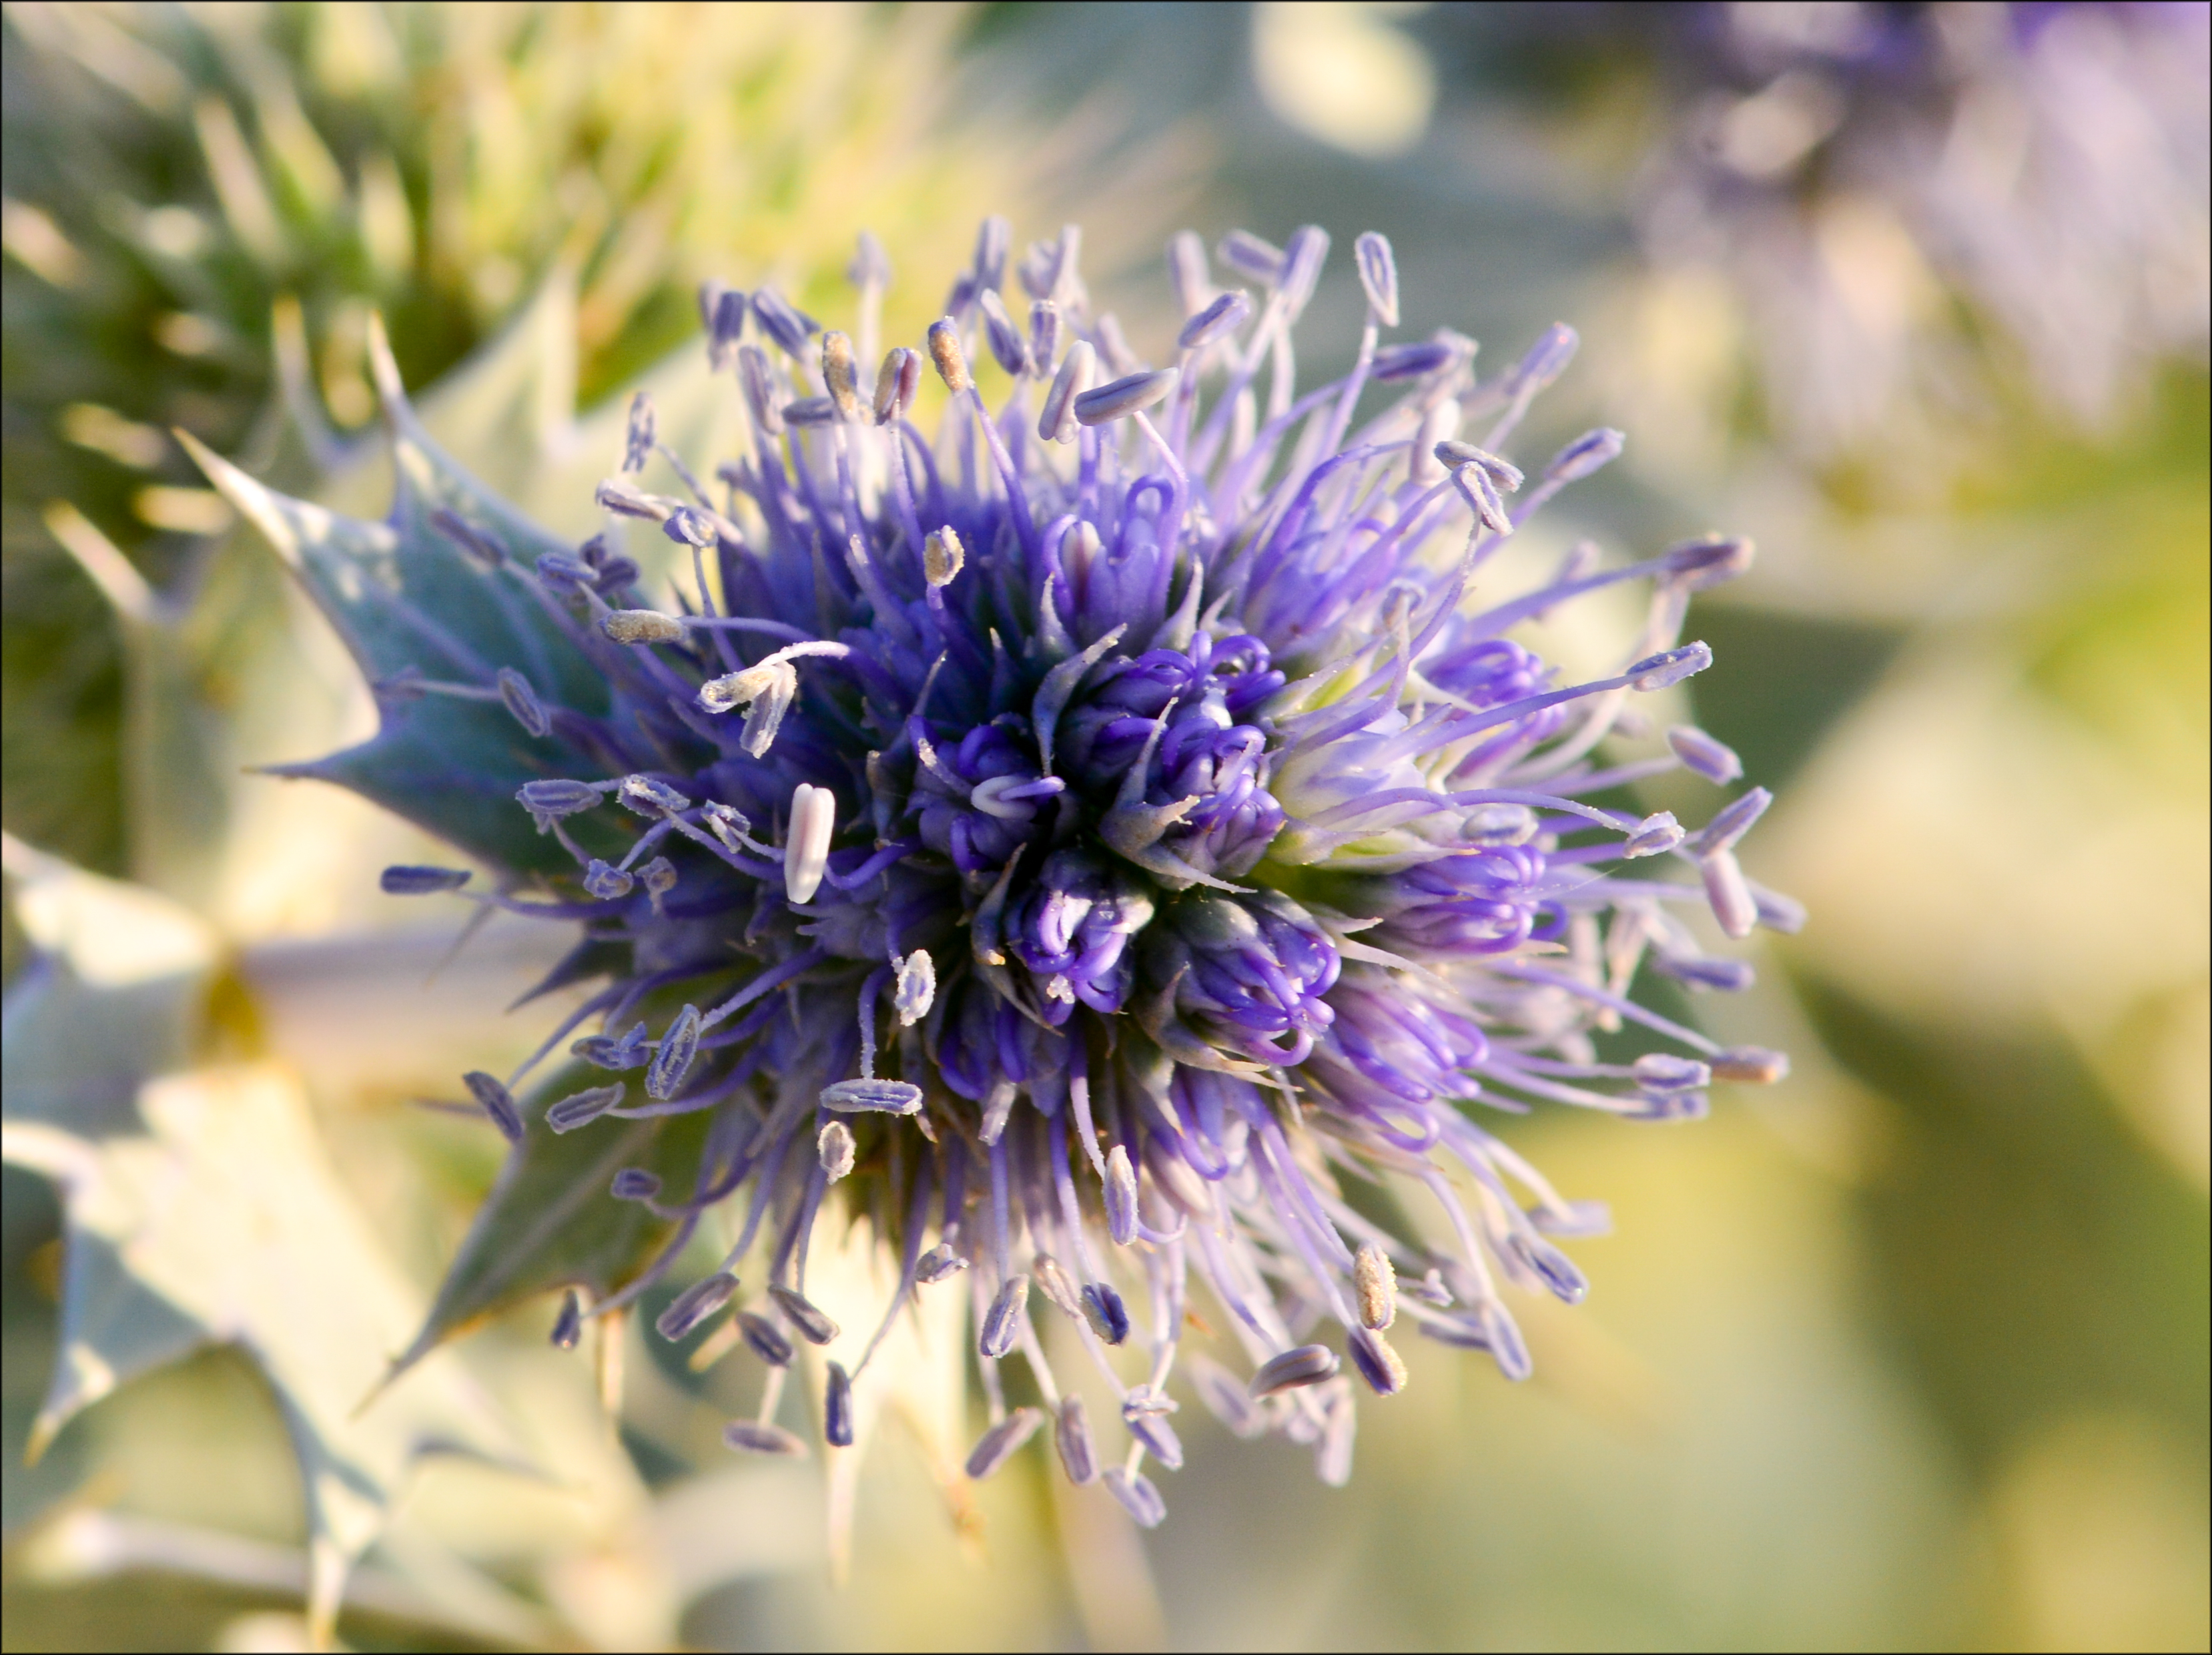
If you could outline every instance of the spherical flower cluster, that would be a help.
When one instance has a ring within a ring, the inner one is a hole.
[[[1018,258],[994,219],[927,339],[865,372],[886,262],[863,242],[860,340],[821,327],[769,289],[703,293],[708,351],[746,403],[751,445],[704,482],[662,442],[644,398],[599,506],[665,533],[681,569],[673,603],[649,604],[639,568],[605,535],[576,547],[403,473],[394,530],[358,529],[343,576],[309,572],[378,684],[385,725],[375,742],[293,771],[347,783],[428,824],[494,867],[490,892],[459,868],[386,869],[394,894],[450,892],[583,931],[556,985],[597,985],[531,1062],[466,1082],[511,1139],[609,1130],[612,1119],[691,1117],[688,1183],[626,1165],[604,1200],[644,1203],[671,1231],[659,1259],[588,1307],[571,1294],[555,1341],[652,1290],[718,1206],[734,1207],[728,1256],[657,1317],[672,1340],[720,1317],[769,1372],[761,1411],[726,1433],[741,1451],[805,1452],[774,1415],[796,1351],[841,1332],[807,1294],[808,1238],[833,1204],[870,1227],[897,1269],[883,1327],[917,1294],[968,1294],[990,1419],[965,1468],[984,1477],[1048,1421],[1068,1476],[1100,1481],[1147,1526],[1166,1510],[1145,1464],[1181,1465],[1174,1392],[1184,1382],[1242,1435],[1275,1430],[1315,1447],[1323,1478],[1349,1475],[1357,1379],[1385,1396],[1407,1382],[1393,1339],[1413,1329],[1529,1372],[1500,1281],[1578,1301],[1585,1281],[1559,1242],[1604,1226],[1602,1208],[1566,1200],[1478,1118],[1552,1102],[1650,1121],[1700,1116],[1711,1081],[1777,1079],[1778,1054],[1717,1045],[1628,997],[1642,963],[1695,988],[1741,988],[1749,968],[1705,952],[1677,909],[1706,908],[1730,938],[1801,916],[1744,877],[1732,849],[1768,801],[1751,789],[1698,831],[1584,801],[1676,763],[1725,784],[1741,767],[1710,735],[1677,727],[1664,758],[1602,770],[1589,757],[1633,706],[1711,662],[1680,634],[1690,594],[1746,567],[1747,544],[1709,538],[1615,569],[1580,553],[1536,589],[1476,605],[1477,577],[1532,511],[1620,452],[1619,433],[1595,430],[1529,474],[1500,455],[1577,344],[1565,326],[1487,379],[1459,335],[1384,344],[1399,300],[1388,242],[1358,240],[1366,322],[1348,375],[1301,392],[1291,335],[1321,276],[1329,238],[1307,227],[1279,248],[1239,232],[1220,247],[1224,288],[1194,235],[1171,243],[1169,266],[1186,319],[1167,364],[1146,366],[1085,295],[1073,228]],[[1571,684],[1510,635],[1521,622],[1622,581],[1650,583],[1649,617],[1613,674]],[[1109,1446],[1052,1372],[1036,1317],[1062,1317],[1120,1395],[1121,1440]],[[822,1434],[848,1445],[866,1359],[822,1369]],[[1194,1274],[1224,1350],[1178,1361]],[[1437,1209],[1431,1240],[1370,1190],[1388,1174]],[[933,440],[908,417],[926,373],[951,399]],[[1591,1037],[1627,1023],[1655,1049],[1602,1062]],[[1013,386],[994,410],[970,371],[986,349]],[[1640,858],[1671,858],[1684,879],[1618,871]],[[575,1061],[554,1080],[524,1083],[562,1050]]]

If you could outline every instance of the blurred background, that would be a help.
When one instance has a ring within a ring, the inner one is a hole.
[[[1358,1475],[1330,1491],[1285,1444],[1238,1445],[1185,1409],[1192,1456],[1153,1534],[1031,1465],[992,1482],[958,1524],[911,1450],[887,1436],[863,1476],[849,1585],[830,1585],[811,1467],[735,1468],[712,1442],[721,1379],[636,1344],[618,1433],[595,1421],[589,1372],[544,1349],[544,1305],[471,1336],[458,1358],[554,1478],[425,1460],[349,1590],[338,1636],[349,1646],[2206,1648],[2208,1641],[2208,747],[2207,8],[2202,5],[413,6],[10,4],[4,10],[4,826],[106,885],[10,849],[9,1092],[101,1099],[152,1074],[239,1055],[280,1062],[320,1144],[298,1176],[368,1212],[392,1293],[420,1305],[496,1165],[483,1135],[407,1101],[531,1031],[490,1021],[531,963],[519,940],[424,991],[443,942],[392,931],[351,893],[398,837],[345,802],[276,807],[240,764],[301,757],[361,710],[330,646],[166,433],[180,426],[279,485],[372,515],[381,505],[366,347],[374,311],[441,440],[556,528],[589,520],[588,488],[617,441],[609,399],[642,374],[685,420],[697,280],[776,281],[815,314],[844,317],[854,234],[872,228],[896,265],[890,337],[919,331],[987,210],[1033,237],[1079,218],[1091,286],[1154,349],[1175,325],[1158,254],[1171,229],[1328,228],[1340,250],[1299,337],[1321,374],[1350,361],[1360,303],[1344,249],[1370,228],[1396,246],[1411,337],[1448,325],[1509,359],[1555,319],[1585,341],[1527,446],[1617,423],[1628,455],[1530,531],[1628,554],[1714,528],[1756,538],[1757,568],[1692,613],[1719,664],[1694,682],[1698,715],[1780,799],[1746,860],[1812,910],[1805,933],[1765,945],[1752,995],[1688,1008],[1718,1036],[1789,1047],[1794,1080],[1692,1127],[1533,1117],[1511,1135],[1568,1194],[1609,1199],[1617,1234],[1584,1247],[1591,1301],[1530,1315],[1534,1381],[1418,1345],[1406,1395],[1363,1409]],[[24,1464],[59,1348],[60,1212],[46,1179],[10,1165],[5,1189],[5,1640],[11,1649],[294,1647],[316,1404],[276,1332],[210,1311],[137,1344]],[[181,1001],[144,967],[35,1050],[19,1018],[33,937],[94,983],[98,934],[170,926],[200,952]]]

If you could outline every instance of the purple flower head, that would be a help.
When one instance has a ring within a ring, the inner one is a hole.
[[[1091,364],[1129,360],[1109,319],[1091,313],[1067,230],[1016,271],[1054,307],[1034,357],[1000,298],[1012,233],[987,224],[961,304],[865,382],[859,353],[763,287],[744,307],[775,352],[739,339],[744,314],[715,289],[708,348],[735,363],[751,433],[713,501],[641,422],[600,502],[665,533],[679,588],[658,607],[633,583],[615,608],[582,574],[598,563],[489,508],[469,514],[495,559],[428,532],[367,582],[319,551],[304,567],[390,696],[374,743],[303,768],[400,809],[497,873],[392,869],[388,891],[470,900],[583,930],[550,988],[595,983],[572,1019],[515,1074],[467,1082],[524,1155],[628,1159],[612,1192],[667,1241],[622,1271],[592,1313],[631,1303],[671,1270],[708,1208],[732,1208],[730,1255],[659,1320],[672,1339],[738,1300],[727,1336],[780,1374],[795,1348],[846,1337],[805,1293],[809,1236],[833,1207],[872,1226],[896,1266],[883,1325],[915,1293],[967,1293],[978,1360],[1030,1364],[1070,1475],[1102,1477],[1140,1523],[1166,1512],[1140,1462],[1182,1463],[1170,1412],[1194,1276],[1246,1383],[1209,1357],[1188,1372],[1240,1435],[1273,1429],[1314,1448],[1324,1477],[1349,1475],[1356,1387],[1394,1395],[1407,1372],[1380,1329],[1402,1323],[1528,1371],[1504,1289],[1580,1297],[1583,1276],[1547,1236],[1589,1233],[1589,1220],[1480,1122],[1554,1104],[1651,1120],[1697,1113],[1706,1081],[1778,1078],[1778,1055],[1735,1058],[1631,997],[1644,964],[1694,988],[1741,987],[1749,968],[1704,943],[1795,907],[1749,885],[1735,858],[1765,795],[1747,793],[1700,836],[1589,801],[1622,781],[1589,757],[1632,703],[1711,662],[1679,637],[1688,593],[1744,557],[1593,562],[1516,591],[1490,563],[1545,494],[1506,456],[1530,398],[1568,363],[1566,329],[1491,380],[1449,343],[1417,374],[1380,382],[1374,329],[1400,302],[1387,244],[1356,244],[1370,318],[1348,375],[1302,388],[1290,329],[1321,277],[1328,237],[1229,238],[1221,259],[1267,295],[1252,307],[1212,296],[1196,242],[1179,238],[1170,261],[1205,347],[1091,389]],[[1593,588],[1649,582],[1649,618],[1598,677],[1575,681],[1512,634]],[[1126,1370],[1120,1423],[1060,1403],[1030,1320],[1053,1306]],[[1425,1179],[1456,1240],[1440,1253],[1348,1206],[1340,1183],[1388,1169]],[[874,1344],[838,1347],[823,1402],[831,1445],[854,1441]],[[978,344],[1054,388],[1039,427],[1024,386],[994,410],[969,376]],[[967,1465],[988,1476],[1045,1417],[1018,1409],[984,1434]],[[925,353],[950,401],[933,440],[908,421]],[[1717,742],[1677,726],[1674,753],[1712,782],[1733,780]],[[1662,1052],[1601,1061],[1593,1034],[1626,1026]],[[748,1452],[793,1451],[765,1415],[729,1437]],[[422,514],[404,497],[391,529],[356,526],[379,550]]]

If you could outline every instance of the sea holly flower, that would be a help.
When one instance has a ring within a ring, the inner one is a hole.
[[[409,865],[381,876],[393,896],[469,902],[576,929],[576,947],[544,987],[586,992],[526,1063],[465,1084],[516,1147],[416,1348],[518,1293],[571,1283],[556,1342],[670,1286],[656,1332],[761,1363],[762,1406],[725,1434],[734,1450],[787,1455],[805,1443],[774,1416],[803,1353],[828,1446],[859,1441],[902,1308],[965,1321],[989,1415],[964,1464],[987,1476],[1045,1424],[1067,1476],[1101,1482],[1146,1526],[1168,1509],[1146,1466],[1183,1463],[1169,1415],[1184,1383],[1241,1435],[1274,1430],[1313,1447],[1324,1479],[1350,1475],[1357,1379],[1383,1397],[1404,1388],[1406,1332],[1488,1353],[1510,1378],[1530,1368],[1504,1287],[1581,1299],[1586,1281],[1559,1242],[1604,1228],[1603,1208],[1562,1196],[1483,1120],[1552,1104],[1654,1121],[1701,1115],[1712,1081],[1779,1079],[1779,1054],[1721,1047],[1632,997],[1644,963],[1690,987],[1741,988],[1751,967],[1705,948],[1700,910],[1729,938],[1802,919],[1735,859],[1768,795],[1746,792],[1699,831],[1592,800],[1677,764],[1723,784],[1741,769],[1711,735],[1680,727],[1661,758],[1606,768],[1591,756],[1634,706],[1711,664],[1681,633],[1690,596],[1748,564],[1748,543],[1708,538],[1609,569],[1578,559],[1525,592],[1493,591],[1501,549],[1548,496],[1619,452],[1618,434],[1592,433],[1541,465],[1507,458],[1529,403],[1573,356],[1565,326],[1488,379],[1455,336],[1392,376],[1362,419],[1400,295],[1388,243],[1360,239],[1367,315],[1351,373],[1302,392],[1291,337],[1330,246],[1311,226],[1279,249],[1240,231],[1221,256],[1257,293],[1223,304],[1195,239],[1177,237],[1169,266],[1189,319],[1164,366],[1145,364],[1083,288],[1072,228],[1015,261],[1007,226],[992,220],[925,339],[892,350],[872,382],[845,332],[765,299],[709,334],[751,433],[736,455],[678,456],[641,401],[597,496],[610,529],[580,548],[534,528],[437,453],[379,358],[399,495],[387,523],[360,523],[283,498],[206,453],[209,473],[291,561],[379,689],[382,726],[369,743],[283,772],[346,785],[437,833],[484,872]],[[1649,585],[1647,617],[1607,672],[1573,683],[1511,635],[1522,622],[1622,581]],[[810,1283],[810,1243],[833,1208],[873,1238],[885,1285],[855,1319],[852,1270]],[[1121,1401],[1118,1433],[1055,1378],[1048,1343],[1085,1347]],[[625,520],[668,545],[666,589],[616,550]],[[670,1281],[717,1208],[734,1239],[713,1269]],[[1183,1365],[1188,1305],[1202,1290],[1225,1348]],[[951,399],[933,436],[914,418],[925,358]],[[1382,1179],[1439,1209],[1425,1232],[1390,1195],[1352,1197]],[[994,407],[974,377],[982,347],[1012,384]],[[1627,1027],[1649,1050],[1601,1056],[1594,1034]],[[1003,290],[1011,265],[1035,306],[1023,331]]]

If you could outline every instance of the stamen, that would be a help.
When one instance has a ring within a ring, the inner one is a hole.
[[[1286,1390],[1318,1384],[1334,1376],[1339,1370],[1339,1358],[1324,1345],[1309,1344],[1282,1352],[1261,1366],[1248,1386],[1250,1397],[1256,1402]]]
[[[684,624],[677,618],[650,610],[613,610],[601,618],[600,626],[604,635],[615,642],[629,646],[681,642],[686,634]]]
[[[624,472],[633,474],[641,472],[657,442],[657,422],[653,405],[647,393],[640,390],[634,397],[629,412],[626,435],[625,455],[622,468]]]
[[[1117,1142],[1107,1153],[1104,1182],[1105,1202],[1109,1236],[1117,1245],[1128,1246],[1135,1241],[1138,1226],[1138,1183],[1127,1147]]]
[[[969,1268],[969,1261],[956,1252],[949,1244],[939,1243],[921,1255],[916,1263],[915,1280],[924,1285],[933,1284]]]
[[[1772,803],[1772,794],[1765,788],[1754,788],[1720,810],[1695,837],[1692,849],[1701,855],[1733,849]]]
[[[1106,1345],[1118,1347],[1127,1340],[1132,1326],[1129,1313],[1121,1294],[1109,1283],[1095,1282],[1085,1285],[1080,1296],[1084,1315],[1094,1332]]]
[[[459,890],[469,883],[473,874],[468,870],[443,868],[439,867],[400,865],[386,867],[380,876],[380,888],[387,894],[407,896],[438,893]]]
[[[1026,1311],[1030,1277],[1018,1273],[1006,1279],[994,1299],[981,1325],[978,1346],[981,1354],[988,1358],[1002,1358],[1012,1350],[1018,1339]]]
[[[1151,1481],[1141,1474],[1118,1466],[1108,1468],[1103,1474],[1104,1485],[1139,1525],[1146,1529],[1156,1528],[1167,1516],[1164,1500]]]
[[[532,685],[522,673],[510,667],[501,667],[496,676],[500,697],[508,711],[532,737],[542,739],[550,733],[550,721]]]
[[[894,996],[894,1007],[902,1027],[911,1027],[928,1013],[935,996],[936,976],[933,960],[927,950],[918,948],[899,963]]]
[[[545,1114],[546,1123],[556,1135],[568,1133],[590,1123],[621,1104],[626,1092],[626,1083],[618,1083],[583,1091],[567,1097],[550,1106]]]
[[[957,395],[969,389],[973,384],[958,338],[957,324],[948,316],[932,325],[927,332],[927,345],[934,367],[948,392]]]
[[[699,1281],[678,1295],[655,1320],[655,1330],[664,1339],[672,1342],[680,1342],[728,1303],[738,1289],[738,1278],[726,1272],[719,1272]]]
[[[1744,772],[1741,759],[1734,751],[1695,727],[1677,726],[1668,728],[1665,740],[1687,769],[1711,782],[1723,786],[1740,778]]]
[[[1703,590],[1735,578],[1749,569],[1756,554],[1753,543],[1747,538],[1710,536],[1672,547],[1663,556],[1665,569],[1688,591]]]
[[[611,1184],[611,1194],[617,1200],[641,1202],[653,1200],[662,1191],[662,1181],[656,1174],[641,1168],[623,1168],[617,1172]]]
[[[1361,1378],[1377,1396],[1391,1396],[1404,1389],[1408,1378],[1403,1359],[1381,1334],[1363,1327],[1349,1330],[1346,1348]]]
[[[1787,1054],[1763,1048],[1741,1046],[1723,1049],[1711,1058],[1710,1068],[1714,1079],[1751,1084],[1774,1084],[1789,1076],[1790,1062]]]
[[[852,1172],[856,1159],[856,1144],[850,1128],[839,1120],[824,1123],[817,1135],[817,1155],[828,1181],[833,1185]]]
[[[1630,688],[1641,692],[1651,692],[1669,688],[1712,665],[1712,654],[1709,647],[1701,641],[1651,655],[1632,665],[1627,670]]]
[[[1097,374],[1097,351],[1089,340],[1076,338],[1060,366],[1043,399],[1036,427],[1039,439],[1065,444],[1073,441],[1080,426],[1074,408],[1079,399],[1091,390]]]
[[[587,893],[602,901],[617,900],[629,895],[634,885],[633,876],[599,859],[592,859],[580,881]]]
[[[875,425],[883,427],[904,417],[911,408],[918,391],[921,361],[919,354],[904,346],[897,346],[887,353],[877,378],[873,403]]]
[[[853,344],[849,336],[842,332],[832,331],[823,335],[822,368],[826,388],[841,419],[854,423],[861,417]]]
[[[744,1342],[760,1360],[773,1368],[788,1367],[794,1358],[794,1348],[773,1323],[751,1311],[739,1311],[736,1321]]]
[[[1050,1255],[1041,1252],[1034,1256],[1032,1265],[1033,1280],[1049,1302],[1072,1320],[1079,1322],[1085,1320],[1084,1308],[1074,1284],[1060,1264]]]
[[[1232,289],[1220,294],[1185,323],[1177,338],[1178,348],[1185,352],[1194,353],[1243,326],[1253,313],[1249,295],[1241,289]]]
[[[1070,1483],[1085,1487],[1098,1479],[1099,1469],[1086,1409],[1081,1396],[1070,1394],[1060,1402],[1055,1426],[1055,1446]]]
[[[1672,812],[1660,812],[1644,818],[1626,838],[1622,848],[1624,855],[1631,859],[1646,857],[1672,850],[1682,843],[1686,835]]]
[[[550,1334],[550,1342],[556,1349],[572,1350],[580,1341],[583,1320],[580,1297],[574,1288],[565,1290],[556,1320]]]
[[[809,903],[819,888],[827,868],[830,839],[835,825],[836,799],[829,789],[802,782],[793,791],[783,864],[787,897],[794,906]]]
[[[1175,368],[1134,372],[1074,397],[1073,405],[1074,415],[1080,425],[1094,427],[1112,423],[1150,407],[1163,400],[1173,389],[1180,374]]]
[[[1030,1407],[1019,1407],[1009,1413],[1006,1417],[990,1427],[977,1442],[965,1463],[964,1470],[969,1480],[981,1481],[988,1477],[1032,1437],[1045,1420],[1042,1410]]]
[[[1707,1063],[1672,1054],[1655,1052],[1639,1056],[1630,1067],[1638,1086],[1651,1091],[1662,1092],[1701,1088],[1709,1083],[1714,1072]]]
[[[1355,1298],[1360,1322],[1364,1329],[1378,1331],[1390,1327],[1395,1314],[1396,1278],[1393,1263],[1382,1249],[1371,1242],[1362,1245],[1355,1255],[1353,1279]]]
[[[1184,1453],[1176,1432],[1159,1413],[1139,1404],[1137,1393],[1133,1392],[1122,1409],[1123,1424],[1131,1437],[1168,1469],[1180,1469],[1184,1462]]]
[[[805,1457],[807,1451],[805,1442],[787,1429],[760,1421],[732,1421],[725,1425],[722,1435],[726,1446],[739,1451],[773,1457]]]
[[[811,1343],[818,1347],[834,1342],[841,1335],[838,1324],[796,1290],[772,1284],[768,1290],[773,1299],[800,1334]]]
[[[965,563],[965,551],[958,534],[948,525],[928,535],[924,545],[924,568],[926,579],[932,587],[941,588],[948,586],[958,575]]]
[[[1400,323],[1399,284],[1392,248],[1388,238],[1372,231],[1362,234],[1355,241],[1355,262],[1370,312],[1380,326],[1395,328]]]
[[[507,1087],[496,1078],[483,1071],[470,1071],[462,1077],[465,1084],[479,1105],[510,1143],[520,1143],[525,1133],[521,1115]]]
[[[908,1082],[884,1078],[841,1080],[823,1089],[818,1098],[823,1107],[846,1113],[883,1112],[905,1116],[917,1113],[924,1098],[921,1088]]]
[[[826,1443],[834,1447],[850,1447],[855,1439],[851,1378],[844,1367],[838,1361],[827,1361],[823,1432]]]
[[[769,437],[781,436],[786,429],[782,415],[782,400],[768,356],[757,346],[745,344],[738,351],[738,373],[741,388],[757,431]]]
[[[696,1006],[686,1003],[664,1034],[647,1074],[646,1091],[652,1098],[665,1101],[675,1096],[691,1067],[697,1052],[701,1027],[701,1015]]]

